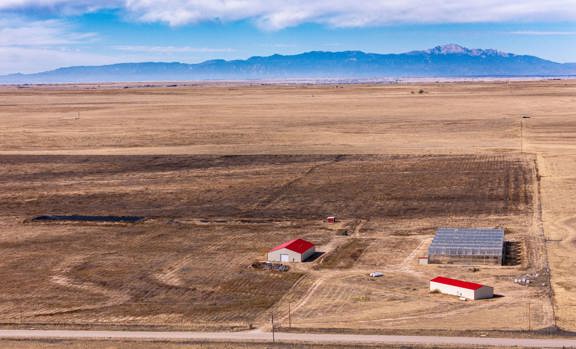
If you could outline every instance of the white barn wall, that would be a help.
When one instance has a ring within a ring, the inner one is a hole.
[[[274,251],[269,252],[267,258],[268,256],[268,261],[273,262],[281,262],[280,255],[284,254],[289,256],[289,262],[300,262],[304,261],[313,255],[315,251],[315,247],[311,247],[311,248],[304,252],[303,254],[284,248]]]
[[[430,291],[434,291],[436,290],[442,293],[456,296],[460,297],[464,297],[468,299],[474,299],[474,290],[467,289],[455,286],[434,282],[430,282]]]
[[[488,286],[483,286],[477,290],[473,290],[461,287],[454,286],[436,282],[430,282],[430,291],[434,291],[436,290],[444,294],[452,295],[469,299],[475,300],[479,299],[492,298],[493,296],[493,288]]]

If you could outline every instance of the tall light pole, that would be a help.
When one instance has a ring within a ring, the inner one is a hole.
[[[528,331],[530,332],[532,330],[531,319],[531,303],[528,303]]]
[[[288,314],[289,328],[291,328],[291,304],[289,301],[288,306]]]
[[[274,318],[274,314],[272,310],[271,317],[272,334],[272,342],[275,343],[275,335]]]
[[[528,119],[531,117],[529,116],[523,115],[520,120],[520,129],[521,133],[520,137],[521,147],[521,154],[525,153],[524,152],[524,119]]]

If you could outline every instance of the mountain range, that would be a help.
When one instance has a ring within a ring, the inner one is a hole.
[[[292,55],[275,55],[263,57],[258,56],[243,60],[211,60],[196,64],[156,62],[126,63],[98,66],[78,66],[61,68],[49,71],[31,74],[15,74],[0,76],[0,83],[11,84],[37,83],[94,82],[167,81],[200,80],[271,80],[294,79],[370,79],[432,77],[519,77],[542,76],[576,76],[576,63],[559,63],[527,55],[518,55],[490,49],[470,49],[454,44],[448,44],[430,49],[396,54],[379,54],[356,51],[329,52],[315,51]]]

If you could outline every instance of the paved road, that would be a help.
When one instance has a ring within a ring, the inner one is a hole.
[[[508,338],[470,337],[411,336],[376,335],[333,334],[289,333],[282,332],[275,335],[277,341],[294,343],[353,344],[423,344],[446,345],[457,345],[468,346],[473,345],[496,346],[517,346],[541,348],[576,348],[576,339],[542,339]],[[170,332],[148,331],[97,331],[75,330],[0,330],[0,339],[92,339],[143,340],[173,340],[239,342],[268,342],[272,341],[271,333],[257,330],[244,332]]]

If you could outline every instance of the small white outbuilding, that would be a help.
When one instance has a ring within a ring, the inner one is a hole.
[[[430,291],[437,291],[444,294],[447,294],[473,300],[491,298],[493,297],[493,288],[489,286],[479,284],[445,277],[439,276],[430,281]]]
[[[302,262],[311,257],[315,252],[315,246],[311,243],[305,240],[301,239],[296,239],[284,243],[275,247],[267,253],[267,257],[268,261],[273,262]]]

